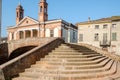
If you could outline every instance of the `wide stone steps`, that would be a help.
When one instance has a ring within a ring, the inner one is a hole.
[[[64,49],[60,49],[58,50],[53,50],[53,52],[75,52],[73,51],[78,52],[92,52],[94,51],[86,50],[74,50]]]
[[[43,64],[41,63],[45,64],[43,63],[50,64],[55,64],[53,65],[58,64],[70,65],[69,64],[77,65],[81,64],[79,65],[87,64],[85,65],[90,64],[96,64],[101,62],[106,59],[108,58],[104,57],[102,58],[101,58],[91,61],[83,61],[85,62],[81,61],[69,61],[64,59],[62,60],[54,61],[48,60],[50,61],[39,61],[35,63],[38,64]],[[62,63],[61,64],[61,62],[62,62]]]
[[[28,70],[28,71],[32,69],[34,71],[33,69],[37,70],[36,69],[38,70],[39,68],[40,70],[44,68],[46,70],[59,70],[61,67],[65,70],[75,70],[87,72],[94,71],[92,72],[100,71],[104,71],[109,70],[114,62],[114,61],[111,60],[109,63],[102,67],[96,68],[90,68],[82,69],[78,66],[63,66],[65,67],[61,66],[46,66],[48,67],[43,66],[37,67],[32,67],[29,69],[25,69],[27,70]]]
[[[113,69],[111,69],[107,71],[102,71],[102,72],[99,72],[97,73],[95,72],[95,73],[84,73],[82,74],[82,73],[76,74],[76,73],[71,73],[71,74],[66,73],[66,74],[61,73],[61,72],[59,73],[59,72],[57,73],[58,74],[60,75],[60,78],[62,78],[63,77],[64,78],[64,77],[71,77],[71,78],[75,78],[73,80],[75,79],[76,80],[78,78],[78,79],[86,79],[86,78],[96,78],[96,77],[99,78],[99,77],[103,77],[114,74],[116,72],[116,65],[113,66]],[[25,72],[25,73],[21,73],[20,76],[23,76],[24,77],[26,76],[27,77],[39,78],[44,75],[44,76],[53,76],[53,77],[56,77],[56,73],[55,74],[50,73],[50,74],[47,74],[47,72],[44,71],[43,73],[36,73],[36,72],[31,73],[31,72]],[[73,74],[71,75],[71,74]],[[72,77],[71,76],[72,76]]]
[[[54,73],[56,74],[59,70],[60,72],[61,73],[66,74],[77,73],[75,74],[88,73],[92,73],[90,72],[94,73],[92,72],[98,72],[110,70],[113,65],[117,65],[116,64],[114,61],[110,61],[107,65],[106,63],[106,66],[98,68],[96,68],[90,69],[92,68],[86,69],[80,69],[77,67],[72,66],[74,67],[66,67],[60,66],[62,67],[58,66],[60,67],[48,67],[50,66],[46,67],[43,66],[40,68],[41,67],[37,68],[31,68],[24,70],[27,72],[45,72],[43,71],[47,72]]]
[[[93,54],[89,55],[48,55],[44,57],[46,58],[83,58],[90,57],[99,56],[99,54]]]
[[[91,61],[101,58],[105,57],[103,56],[93,56],[95,57],[90,57],[86,58],[88,57],[84,58],[64,58],[68,61]],[[41,61],[61,61],[63,59],[59,58],[41,58]]]
[[[98,68],[103,67],[111,60],[109,59],[106,60],[98,64],[93,64],[95,65],[91,64],[81,64],[83,65],[79,64],[74,65],[76,64],[70,64],[64,65],[64,67],[69,67],[73,66],[78,68],[76,69],[87,69],[92,68],[90,69],[94,68]],[[40,64],[33,65],[30,67],[35,67],[36,68],[37,67],[38,68],[42,65],[53,66],[57,66],[55,67],[59,66],[63,66],[61,64],[50,64],[42,63],[38,63]]]
[[[63,52],[65,53],[61,52],[52,52],[48,54],[51,55],[91,55],[89,54],[94,55],[100,55],[102,54],[92,53],[88,53],[84,54],[86,53],[74,52],[65,52],[67,53]]]
[[[26,71],[22,73],[20,73],[18,78],[13,78],[13,80],[105,80],[106,75],[107,76],[111,76],[115,74],[117,70],[117,62],[116,62],[111,59],[89,49],[84,47],[78,47],[70,45],[68,46],[67,44],[63,44],[51,52],[43,58],[40,59],[40,61],[37,61],[36,64],[30,66],[32,67],[29,68],[24,70]]]

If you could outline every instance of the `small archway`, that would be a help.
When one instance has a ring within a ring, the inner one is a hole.
[[[15,58],[19,56],[32,49],[38,46],[24,46],[26,47],[21,47],[15,50],[10,54],[9,59],[10,60]]]

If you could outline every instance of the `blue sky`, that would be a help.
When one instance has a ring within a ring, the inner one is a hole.
[[[48,4],[48,10],[49,20],[52,19],[57,19],[61,18],[71,23],[75,24],[75,23],[84,21],[88,20],[88,17],[91,17],[91,19],[97,19],[106,17],[115,16],[119,16],[120,14],[120,0],[47,0]],[[6,30],[8,26],[12,26],[15,25],[16,13],[15,11],[17,6],[19,2],[19,0],[1,0],[3,1],[2,4],[2,35],[3,37],[7,36],[7,30]],[[25,13],[24,11],[25,16],[29,16],[33,18],[38,19],[38,4],[40,0],[21,0],[21,5],[23,6]]]

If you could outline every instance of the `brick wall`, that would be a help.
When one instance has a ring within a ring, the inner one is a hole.
[[[7,80],[11,80],[9,79],[16,76],[18,76],[18,73],[23,72],[25,68],[27,68],[31,66],[33,63],[34,65],[36,61],[40,60],[41,57],[42,59],[45,55],[49,54],[47,53],[49,52],[57,47],[62,43],[64,43],[64,41],[63,40],[59,38],[56,38],[46,43],[42,44],[42,45],[35,48],[16,58],[0,66],[0,69],[3,71],[5,79]],[[3,76],[1,75],[0,75],[1,77]]]
[[[7,61],[8,57],[8,44],[7,43],[4,43],[0,44],[0,65],[3,63]]]

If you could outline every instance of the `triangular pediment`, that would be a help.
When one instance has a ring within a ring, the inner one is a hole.
[[[22,26],[29,25],[38,24],[40,22],[32,18],[28,17],[24,17],[16,26]]]

